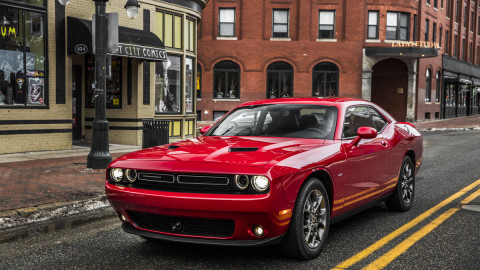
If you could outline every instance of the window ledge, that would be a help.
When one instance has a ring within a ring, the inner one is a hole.
[[[316,39],[317,42],[337,42],[337,39]]]
[[[229,101],[238,102],[242,100],[238,99],[219,99],[213,98],[213,102],[214,100],[215,102],[218,101]]]
[[[198,101],[199,101],[203,100],[200,98],[195,99]]]
[[[270,41],[291,41],[291,38],[272,38],[274,37],[270,38]]]
[[[425,104],[432,104],[432,102],[430,101],[425,101]]]
[[[237,37],[224,37],[218,36],[220,37],[216,37],[217,40],[237,40]]]
[[[379,43],[382,42],[378,39],[366,39],[365,42],[368,43]]]

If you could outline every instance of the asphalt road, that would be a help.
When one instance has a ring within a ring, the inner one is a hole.
[[[259,248],[234,248],[146,241],[141,238],[123,232],[117,219],[108,219],[67,230],[0,245],[0,269],[228,269],[329,269],[347,265],[351,269],[376,269],[380,268],[389,269],[479,269],[480,257],[480,212],[463,209],[462,205],[479,209],[480,205],[480,185],[472,186],[480,177],[480,131],[424,132],[425,148],[423,166],[416,179],[416,194],[413,208],[407,213],[397,213],[388,211],[383,203],[333,226],[330,232],[328,243],[319,258],[311,261],[297,261],[284,258],[275,246]],[[457,192],[470,185],[463,193]],[[465,198],[473,199],[466,203]]]

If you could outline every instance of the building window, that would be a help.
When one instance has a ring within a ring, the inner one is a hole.
[[[454,37],[453,55],[454,57],[458,57],[458,51],[457,53],[458,43],[458,35],[455,34]]]
[[[276,62],[269,65],[267,69],[267,98],[292,97],[293,95],[293,67],[289,64],[285,62]]]
[[[450,10],[450,0],[447,0],[446,5],[446,17],[449,18],[451,17]]]
[[[476,60],[476,64],[479,65],[480,63],[480,46],[477,46]]]
[[[197,32],[196,29],[196,22],[194,19],[188,18],[187,19],[187,36],[186,47],[187,51],[194,52],[195,50],[195,33]]]
[[[416,41],[418,40],[417,36],[418,20],[417,16],[418,15],[414,14],[413,21],[413,40]]]
[[[198,62],[197,65],[197,70],[196,79],[197,99],[201,99],[202,91],[201,92],[202,82],[202,69],[200,64]]]
[[[222,118],[224,115],[228,113],[228,111],[213,111],[213,121],[215,121],[215,122]]]
[[[122,108],[122,67],[121,58],[116,56],[112,56],[111,65],[111,73],[112,75],[110,79],[106,79],[106,108]],[[94,88],[96,76],[95,75],[95,55],[87,55],[86,58],[86,100],[85,104],[86,108],[95,108],[95,88]]]
[[[320,10],[319,13],[319,31],[318,35],[319,39],[331,39],[335,38],[335,11]]]
[[[379,37],[379,31],[378,25],[379,15],[379,11],[369,11],[368,14],[368,22],[367,39],[378,39]]]
[[[180,56],[169,54],[166,62],[156,62],[155,79],[155,113],[159,114],[162,113],[181,113],[182,109],[181,107],[182,95],[182,61]]]
[[[429,41],[429,19],[426,19],[425,28],[425,41]]]
[[[474,13],[472,10],[470,20],[470,31],[472,31],[473,33],[474,29]]]
[[[219,36],[222,37],[234,37],[235,35],[235,9],[233,8],[220,8],[219,11]]]
[[[438,0],[434,0],[434,8],[438,8]]]
[[[214,99],[220,99],[224,98],[229,99],[236,99],[240,98],[240,69],[239,65],[231,61],[221,61],[214,66]]]
[[[0,107],[7,106],[45,106],[48,95],[47,87],[46,70],[46,15],[42,13],[10,7],[0,5],[0,18],[1,22],[0,29]]]
[[[442,5],[444,4],[444,0],[440,0],[442,1],[439,3],[441,3],[440,6],[441,8],[445,7]]]
[[[434,22],[433,21],[432,28],[432,42],[434,42],[435,44],[436,40],[436,36],[437,24]]]
[[[469,62],[473,63],[473,44],[474,43],[470,42],[469,47],[469,54],[468,56]]]
[[[451,55],[449,53],[449,31],[447,30],[445,30],[445,49],[444,51],[447,55]]]
[[[186,62],[185,71],[186,75],[185,82],[185,113],[189,114],[193,114],[194,110],[193,96],[195,83],[194,82],[194,59],[190,58],[186,58]]]
[[[436,89],[435,102],[440,102],[441,90],[440,72],[439,70],[436,74]]]
[[[442,40],[443,30],[441,26],[439,29],[439,33],[438,31],[439,35],[439,43],[438,41],[440,48],[442,45]]]
[[[461,1],[457,0],[456,5],[455,21],[457,24],[459,19],[460,13],[460,2]]]
[[[426,4],[430,5],[431,3],[431,1],[430,0],[426,0]]]
[[[467,24],[467,7],[465,4],[464,8],[463,21],[463,28],[466,28]]]
[[[338,68],[335,64],[324,62],[325,63],[320,63],[316,65],[313,69],[312,84],[312,96],[316,96],[316,97],[320,96],[325,97],[334,96],[338,96],[338,74],[339,76]]]
[[[392,12],[387,12],[387,40],[405,40],[405,41],[409,39],[409,19],[410,13]]]
[[[461,49],[462,53],[461,51],[461,56],[463,60],[466,60],[466,52],[465,48],[466,44],[465,42],[465,38],[462,39]]]
[[[288,38],[289,36],[289,10],[281,9],[274,9],[273,12],[273,18],[272,37],[275,38]]]
[[[162,11],[156,11],[155,22],[156,24],[155,29],[155,33],[164,43],[165,47],[177,49],[182,49],[182,24],[183,16],[181,15],[166,12]]]
[[[426,87],[425,102],[430,102],[431,100],[431,70],[429,69],[427,69],[426,74]]]

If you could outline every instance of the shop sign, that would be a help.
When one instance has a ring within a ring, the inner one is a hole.
[[[10,36],[15,36],[16,38],[16,28],[14,27],[1,26],[0,29],[1,34],[3,38]]]
[[[77,44],[74,49],[75,53],[80,54],[84,54],[88,52],[88,46],[84,44]]]
[[[118,50],[118,51],[115,55],[131,57],[132,58],[136,58],[152,60],[159,61],[166,61],[166,57],[167,55],[164,49],[142,46],[130,44],[125,44],[119,43]]]
[[[405,47],[424,48],[433,48],[438,49],[440,48],[440,44],[436,42],[424,41],[396,41],[392,43],[392,47]]]

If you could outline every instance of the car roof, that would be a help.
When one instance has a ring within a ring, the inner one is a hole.
[[[332,106],[339,103],[362,103],[366,102],[365,100],[353,98],[337,97],[324,98],[320,97],[321,98],[284,98],[268,99],[249,102],[245,103],[239,106],[269,105],[267,104],[308,104],[323,105],[327,105]]]

